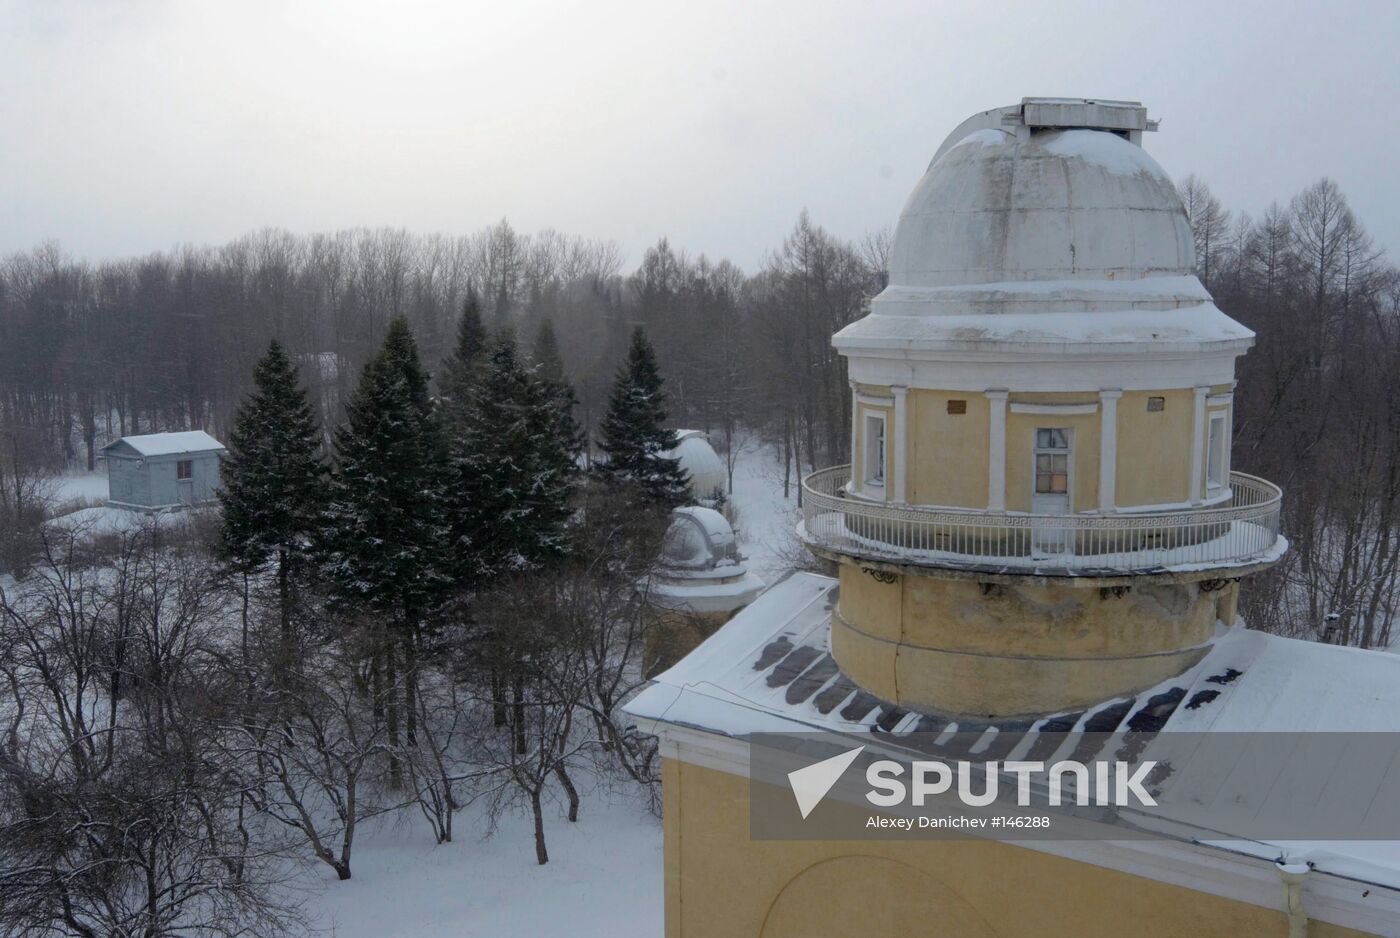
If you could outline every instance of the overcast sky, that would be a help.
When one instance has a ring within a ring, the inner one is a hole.
[[[969,114],[1035,94],[1142,100],[1163,124],[1145,145],[1175,178],[1198,172],[1231,208],[1255,213],[1325,174],[1337,179],[1378,242],[1400,251],[1399,3],[1155,3],[805,2],[403,2],[80,2],[0,0],[0,255],[55,238],[71,252],[94,259],[227,239],[270,225],[301,232],[384,225],[460,234],[506,217],[523,232],[546,228],[618,241],[631,264],[662,234],[689,251],[754,267],[785,235],[804,206],[828,229],[848,238],[890,224],[944,135]]]

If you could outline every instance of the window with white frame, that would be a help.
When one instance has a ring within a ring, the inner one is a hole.
[[[864,481],[867,486],[883,487],[885,483],[886,468],[885,415],[877,413],[867,413],[865,417],[864,438]]]
[[[1209,490],[1217,490],[1225,487],[1227,474],[1228,451],[1227,438],[1227,415],[1224,411],[1210,415],[1207,454],[1207,485]]]

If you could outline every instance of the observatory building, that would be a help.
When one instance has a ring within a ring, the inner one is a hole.
[[[1235,365],[1255,336],[1218,309],[1197,277],[1190,221],[1169,176],[1142,147],[1155,124],[1137,102],[1030,98],[970,117],[946,138],[900,214],[890,256],[889,283],[865,316],[832,338],[850,372],[851,462],[807,477],[800,534],[812,552],[837,564],[837,579],[799,572],[770,588],[627,705],[641,728],[663,740],[667,938],[893,938],[920,935],[1400,935],[1400,856],[1338,847],[1298,859],[1297,847],[1240,838],[1221,848],[1199,831],[1137,842],[755,839],[750,814],[750,738],[757,733],[824,731],[865,747],[896,746],[909,734],[979,734],[1009,752],[1030,749],[1038,732],[1400,730],[1400,658],[1249,632],[1236,613],[1240,584],[1285,556],[1279,487],[1230,466]],[[1323,787],[1318,799],[1354,800],[1357,795]]]
[[[1193,273],[1193,237],[1171,179],[1140,146],[1146,109],[1122,103],[1046,100],[980,114],[955,129],[910,197],[894,233],[888,288],[873,300],[870,315],[837,333],[833,344],[849,363],[854,463],[809,478],[805,533],[813,550],[840,563],[841,601],[833,617],[833,652],[843,671],[864,688],[898,704],[989,715],[1045,713],[1147,688],[1199,661],[1218,621],[1232,624],[1239,578],[1278,559],[1280,490],[1265,481],[1229,470],[1234,360],[1251,346],[1254,334],[1222,313]]]

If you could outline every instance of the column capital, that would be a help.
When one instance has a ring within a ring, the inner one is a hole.
[[[892,396],[897,398],[906,396],[910,388],[903,385],[889,385]]]
[[[1005,389],[989,389],[984,391],[984,395],[990,400],[995,401],[1004,401],[1008,399],[1009,395],[1009,390]]]
[[[1193,387],[1193,392],[1197,398],[1203,398],[1209,394],[1211,386],[1201,385]]]
[[[1116,400],[1121,398],[1124,393],[1122,389],[1100,389],[1099,394],[1101,400]]]

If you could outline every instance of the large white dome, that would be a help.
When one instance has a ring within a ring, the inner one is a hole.
[[[1157,129],[1137,102],[1028,98],[1020,104],[975,114],[950,134],[906,202],[892,241],[888,287],[872,301],[870,314],[834,336],[836,348],[853,359],[864,357],[965,360],[969,354],[1065,362],[1077,355],[1238,355],[1248,348],[1254,334],[1219,311],[1194,273],[1194,242],[1186,210],[1169,176],[1141,147],[1143,132]],[[866,369],[859,380],[901,382],[896,373],[881,377]]]
[[[890,285],[923,287],[1048,280],[1137,280],[1145,277],[1189,275],[1194,265],[1193,239],[1186,211],[1170,178],[1142,148],[1112,131],[1089,129],[1044,129],[1022,137],[1001,128],[985,128],[964,136],[933,162],[908,199],[897,225],[890,260]]]

